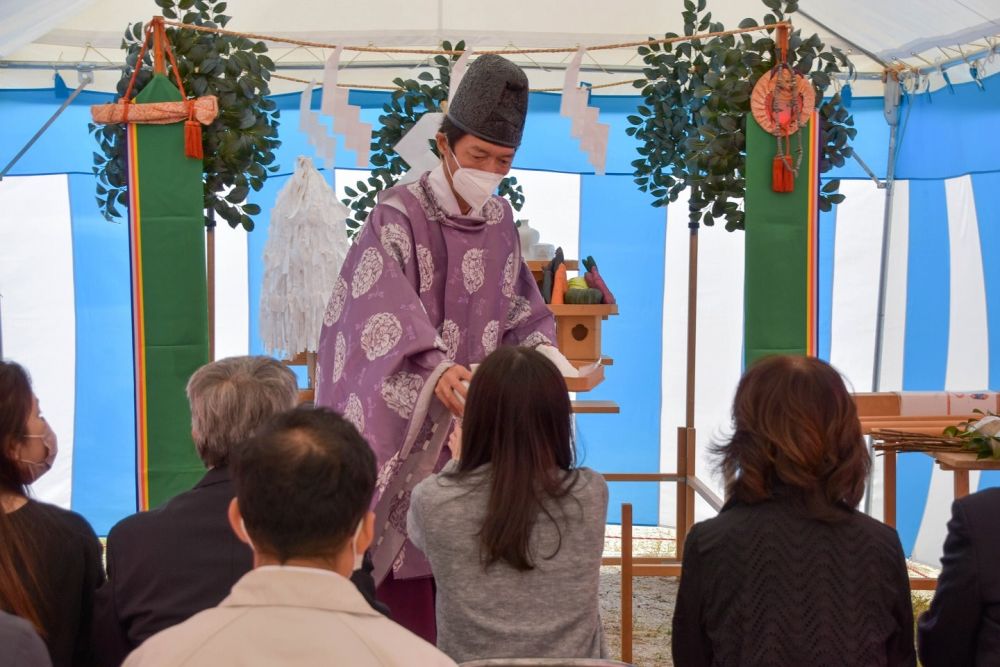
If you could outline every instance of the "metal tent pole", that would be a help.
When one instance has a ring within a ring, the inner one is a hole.
[[[886,178],[884,186],[886,192],[883,222],[883,232],[880,265],[875,344],[872,383],[872,392],[879,392],[881,385],[881,370],[884,340],[884,326],[889,265],[890,243],[894,193],[894,177],[899,124],[900,90],[898,78],[890,72],[886,82],[884,98],[884,112],[885,118],[890,127],[890,137]],[[874,474],[868,478],[864,504],[865,514],[872,514],[872,495],[874,484]]]
[[[899,124],[900,91],[898,79],[891,74],[886,82],[884,115],[890,127],[890,137],[885,187],[886,192],[883,222],[883,231],[877,312],[872,391],[876,392],[880,390],[882,357],[884,338],[884,324],[886,304],[886,295],[889,267],[890,239],[894,192],[894,177]]]
[[[76,88],[61,105],[0,172],[0,180],[2,180],[19,160],[34,144],[83,90],[87,86],[94,81],[93,73],[82,69],[79,73],[79,84]]]

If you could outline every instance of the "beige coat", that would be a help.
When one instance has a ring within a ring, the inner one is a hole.
[[[261,567],[243,576],[219,606],[199,613],[183,623],[152,636],[127,658],[125,667],[217,667],[237,664],[242,667],[267,666],[341,665],[355,667],[408,665],[433,666],[455,666],[453,661],[430,644],[373,610],[349,580],[330,571],[293,567]]]

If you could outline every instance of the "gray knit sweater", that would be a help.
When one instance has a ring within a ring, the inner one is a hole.
[[[489,494],[489,465],[468,474],[461,482],[448,475],[457,465],[450,461],[439,474],[430,476],[414,488],[408,515],[408,531],[411,541],[428,556],[437,586],[436,608],[438,647],[458,662],[490,658],[566,657],[592,658],[607,657],[598,606],[599,569],[603,548],[608,499],[608,489],[602,476],[587,468],[577,469],[578,479],[569,495],[550,508],[561,529],[562,542],[557,554],[546,560],[560,542],[555,524],[541,512],[530,541],[535,568],[521,573],[502,561],[484,569],[480,559],[478,534],[484,517]]]

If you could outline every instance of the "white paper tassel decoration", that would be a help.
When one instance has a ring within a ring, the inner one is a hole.
[[[265,351],[280,358],[289,358],[301,352],[316,352],[326,305],[350,246],[346,225],[349,209],[336,199],[334,192],[309,158],[299,156],[295,172],[279,193],[271,215],[269,232],[263,255],[264,270],[260,310],[261,334]]]

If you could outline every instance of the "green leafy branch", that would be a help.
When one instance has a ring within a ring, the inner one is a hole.
[[[261,190],[268,174],[277,171],[275,150],[280,144],[277,135],[279,113],[275,101],[268,99],[270,78],[276,66],[267,54],[266,43],[235,36],[168,28],[166,32],[175,55],[180,76],[187,94],[197,96],[214,95],[218,98],[220,115],[210,126],[203,128],[204,172],[204,202],[208,224],[213,224],[216,213],[234,228],[241,225],[249,232],[255,226],[251,217],[260,213],[260,205],[245,202],[249,192]],[[93,154],[97,201],[105,217],[110,221],[121,216],[118,206],[127,206],[127,182],[124,125],[89,125],[100,150]],[[225,27],[231,19],[225,13],[227,2],[219,0],[155,0],[164,17],[205,27]],[[137,62],[143,38],[144,23],[131,24],[123,36],[122,47],[126,52],[126,64],[117,87],[119,96],[124,95],[133,71],[138,67],[135,92],[140,91],[152,78],[152,55],[147,51],[142,63]],[[167,63],[168,75],[173,79],[172,67]]]
[[[716,220],[724,220],[727,231],[744,228],[744,213],[740,204],[745,192],[746,126],[753,86],[775,63],[775,40],[771,37],[745,33],[672,44],[654,44],[637,49],[645,64],[643,78],[633,82],[645,98],[635,114],[628,117],[627,133],[639,139],[639,159],[632,161],[635,184],[653,197],[652,206],[662,207],[676,200],[684,188],[690,188],[689,216],[692,223],[714,224]],[[825,46],[817,35],[805,37],[797,29],[790,34],[788,63],[809,77],[820,101],[836,75],[846,71],[853,74],[853,67],[841,50]],[[838,93],[820,104],[821,173],[840,166],[853,154],[850,142],[856,135],[853,120]],[[684,0],[684,35],[726,30],[706,9],[707,0]],[[741,28],[777,23],[797,10],[797,0],[762,0],[770,11],[759,25],[753,18],[740,22]],[[832,180],[822,188],[819,205],[824,212],[845,198],[836,192],[840,181]],[[667,39],[679,36],[674,33],[667,33]]]
[[[981,431],[974,428],[980,419],[987,416],[999,416],[992,412],[984,412],[978,409],[972,411],[981,416],[976,419],[967,421],[954,426],[945,427],[943,434],[947,437],[955,438],[963,442],[963,448],[977,454],[977,459],[993,458],[1000,459],[1000,434]]]

